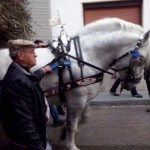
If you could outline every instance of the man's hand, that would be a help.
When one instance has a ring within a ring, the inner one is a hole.
[[[48,65],[42,68],[42,70],[46,73],[51,73],[52,71],[51,67]]]

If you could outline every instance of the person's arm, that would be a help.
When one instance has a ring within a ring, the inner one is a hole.
[[[37,77],[39,81],[43,78],[46,73],[51,73],[52,71],[51,67],[48,65],[34,72],[34,75]]]
[[[57,69],[59,66],[59,64],[57,63],[52,65],[50,66],[51,65],[47,65],[38,70],[34,72],[35,76],[37,77],[39,81],[43,78],[46,73],[50,73]],[[64,67],[72,65],[71,64],[71,63],[66,61],[65,61],[63,65]]]

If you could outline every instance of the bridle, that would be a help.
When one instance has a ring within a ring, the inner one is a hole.
[[[135,84],[139,83],[142,77],[143,76],[137,77],[139,78],[135,77],[135,71],[134,73],[133,68],[134,64],[132,59],[131,59],[129,68],[128,69],[127,75],[128,73],[127,79],[130,83]],[[142,65],[144,62],[145,61],[141,55],[139,59],[140,59],[140,64]],[[139,66],[140,66],[140,65],[139,64]]]
[[[121,81],[127,81],[133,84],[135,84],[139,83],[142,77],[142,76],[138,78],[135,76],[135,72],[133,70],[135,64],[134,63],[134,58],[131,57],[130,64],[129,66],[119,69],[116,69],[112,68],[113,70],[118,72],[125,71],[126,71],[127,75],[126,79],[121,79]],[[128,52],[117,58],[113,60],[113,62],[108,66],[115,66],[116,64],[117,63],[122,59],[129,55],[132,55],[136,50],[138,53],[139,49],[140,45],[141,47],[141,43],[142,39],[139,39],[134,49],[129,51],[130,52]],[[144,64],[145,60],[143,56],[139,55],[138,58],[139,56],[139,64],[136,66],[139,66],[143,64]]]

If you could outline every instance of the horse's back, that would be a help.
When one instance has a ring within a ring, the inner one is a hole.
[[[0,73],[1,71],[0,76],[0,80],[2,80],[6,73],[9,66],[12,61],[10,57],[9,58],[9,53],[8,49],[1,49],[0,52]]]

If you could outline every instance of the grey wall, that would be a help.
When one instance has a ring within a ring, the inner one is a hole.
[[[49,39],[50,41],[51,34],[51,30],[49,26],[48,27],[48,22],[50,18],[50,0],[29,0],[29,5],[28,7],[31,13],[32,18],[32,22],[33,30],[36,34],[34,38],[34,40],[36,39],[40,39],[44,41],[46,44]]]

